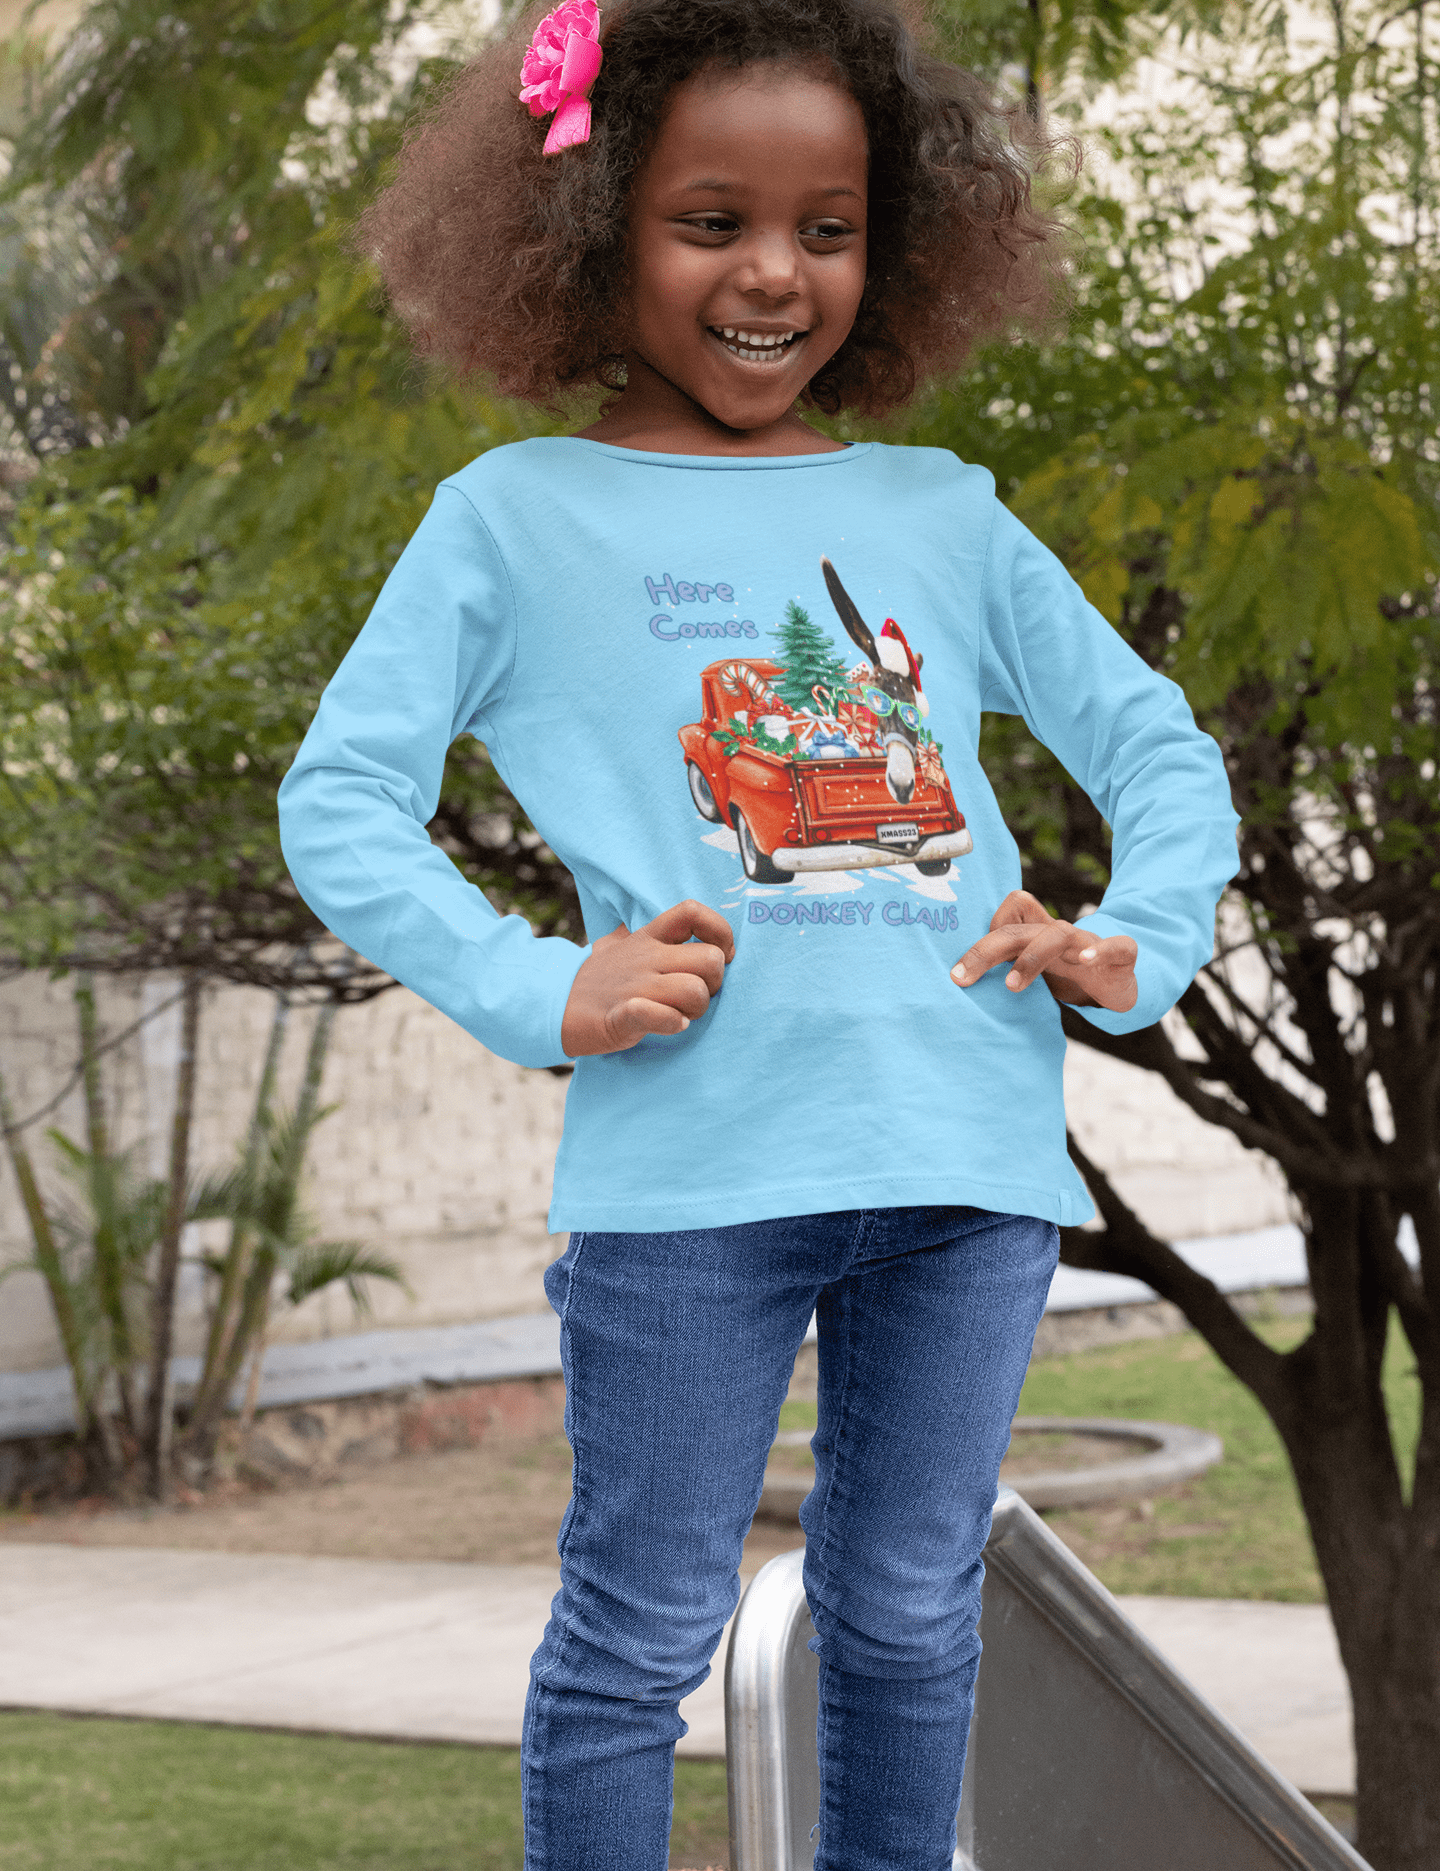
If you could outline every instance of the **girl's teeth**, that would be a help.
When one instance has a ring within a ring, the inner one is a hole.
[[[734,353],[750,361],[774,356],[800,335],[797,331],[785,334],[765,334],[749,333],[739,328],[719,328],[719,332],[727,346]]]

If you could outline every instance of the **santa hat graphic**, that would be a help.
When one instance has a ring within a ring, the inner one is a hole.
[[[928,717],[929,705],[923,691],[919,664],[896,620],[887,617],[880,634],[878,648],[882,665],[896,674],[908,675],[914,689],[916,702],[922,715]]]

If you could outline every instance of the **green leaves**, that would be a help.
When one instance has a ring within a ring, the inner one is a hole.
[[[1090,437],[1028,478],[1016,502],[1017,512],[1062,552],[1097,608],[1121,625],[1162,588],[1182,602],[1186,622],[1162,657],[1197,709],[1215,710],[1236,686],[1261,676],[1275,689],[1274,732],[1302,705],[1323,734],[1371,739],[1387,731],[1395,691],[1415,679],[1413,633],[1395,614],[1403,593],[1427,586],[1440,571],[1434,548],[1434,516],[1353,438],[1281,408],[1222,416],[1178,440],[1152,444],[1141,420],[1118,423],[1104,445]]]
[[[1016,81],[1031,96],[1045,95],[1051,103],[1071,89],[1119,78],[1143,56],[1166,27],[1214,19],[1221,9],[1209,0],[1188,0],[1182,5],[1165,5],[1155,0],[950,0],[930,10],[934,29],[946,55],[972,67]]]
[[[15,513],[0,610],[0,744],[0,912],[6,949],[31,963],[56,966],[83,954],[96,966],[188,967],[266,984],[325,978],[303,953],[322,933],[290,885],[279,849],[273,797],[318,698],[441,478],[493,443],[548,425],[503,405],[427,383],[345,238],[427,70],[402,52],[415,7],[285,0],[270,8],[101,0],[49,75],[48,96],[21,133],[8,195],[0,190],[0,282],[16,333],[18,419],[51,467],[30,483]],[[523,841],[529,829],[484,763],[456,756],[445,806],[447,848],[503,900],[563,921],[575,899],[564,870],[519,851],[477,863],[496,788]],[[5,212],[18,224],[45,225],[78,260],[67,272],[5,277]],[[360,968],[361,991],[384,979]]]
[[[400,1264],[390,1256],[360,1243],[321,1241],[301,1201],[301,1178],[310,1139],[316,1126],[337,1107],[320,1107],[303,1097],[293,1111],[263,1111],[259,1119],[261,1149],[243,1152],[234,1169],[202,1180],[194,1192],[186,1215],[190,1221],[229,1219],[253,1238],[266,1279],[278,1271],[286,1279],[288,1303],[295,1305],[331,1284],[344,1283],[357,1310],[368,1309],[364,1281],[380,1278],[409,1290]]]
[[[1249,4],[1226,9],[1223,36],[1196,19],[1153,48],[1162,76],[1133,100],[1120,87],[1086,135],[1100,157],[1074,206],[1079,261],[1070,329],[1051,348],[994,347],[964,383],[935,390],[907,433],[993,467],[1002,495],[1059,552],[1092,599],[1150,662],[1175,677],[1225,751],[1244,825],[1239,901],[1263,953],[1269,1020],[1315,1018],[1302,1044],[1334,1062],[1378,1056],[1377,1020],[1332,1016],[1329,992],[1299,978],[1352,939],[1337,1000],[1350,1007],[1360,990],[1395,1023],[1414,983],[1432,978],[1439,882],[1440,471],[1434,386],[1440,379],[1440,153],[1427,127],[1428,76],[1440,61],[1440,19],[1419,13],[1401,29],[1379,5],[1347,0],[1323,17]],[[1065,915],[1097,900],[1108,873],[1108,833],[1066,776],[1014,721],[986,721],[981,754],[1024,853],[1030,886]],[[1241,1070],[1249,1049],[1230,1043],[1229,1064],[1213,1067],[1242,1105],[1265,1075]],[[1353,1135],[1370,1134],[1368,1092],[1353,1112]],[[1331,1081],[1324,1096],[1350,1111],[1352,1086]],[[1434,1011],[1411,1010],[1428,1032]]]
[[[273,797],[315,704],[440,480],[494,443],[553,426],[549,419],[427,381],[346,238],[431,70],[406,37],[423,12],[417,0],[279,0],[258,9],[244,0],[99,0],[45,77],[40,103],[21,124],[10,181],[0,190],[0,302],[19,375],[0,373],[27,444],[48,464],[19,500],[0,599],[0,871],[0,945],[32,964],[185,967],[270,985],[327,979],[305,948],[323,934],[290,885],[279,849]],[[452,755],[440,830],[447,848],[487,890],[556,926],[576,918],[573,887],[474,749]],[[496,815],[511,817],[514,837],[492,850]],[[358,965],[357,993],[384,982]]]
[[[411,1292],[399,1262],[392,1257],[357,1243],[325,1242],[302,1244],[285,1262],[288,1279],[288,1300],[293,1307],[332,1285],[343,1284],[357,1314],[364,1316],[372,1309],[366,1282],[377,1278]]]
[[[210,604],[204,570],[167,554],[155,543],[153,507],[122,488],[76,503],[55,487],[50,501],[33,500],[17,515],[8,584],[0,594],[0,784],[8,806],[0,820],[0,898],[12,950],[31,965],[53,965],[85,949],[99,965],[141,965],[166,950],[178,957],[199,947],[202,919],[214,937],[224,928],[240,947],[314,932],[313,923],[287,883],[272,830],[274,790],[299,727],[294,693],[279,679],[297,619],[262,615],[243,624]]]

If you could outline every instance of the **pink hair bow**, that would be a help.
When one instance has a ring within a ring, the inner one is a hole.
[[[602,53],[599,43],[600,10],[595,0],[565,0],[538,25],[522,62],[522,86],[519,96],[535,117],[555,112],[544,146],[546,156],[590,140],[591,110],[587,95],[601,67]]]

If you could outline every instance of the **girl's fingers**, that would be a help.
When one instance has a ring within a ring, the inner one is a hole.
[[[1051,922],[1042,930],[1029,923],[997,929],[974,944],[951,970],[951,977],[958,985],[971,986],[994,966],[1007,962],[1015,964],[1007,975],[1007,985],[1018,991],[1046,971],[1061,966],[1086,970],[1096,967],[1132,967],[1137,950],[1131,937],[1096,938],[1065,923]]]
[[[1009,893],[1000,905],[992,918],[990,929],[993,933],[1018,924],[1050,924],[1053,920],[1037,898],[1027,891],[1016,890]]]
[[[1062,961],[1067,950],[1074,946],[1075,933],[1069,925],[1053,924],[1036,935],[1032,933],[1014,957],[1013,965],[1006,977],[1006,986],[1014,991],[1022,990],[1047,969]]]
[[[1099,959],[1102,965],[1134,969],[1140,950],[1134,938],[1127,936],[1116,936],[1102,940],[1099,945]]]
[[[1085,939],[1085,932],[1079,931],[1074,949],[1063,957],[1066,966],[1092,969],[1098,972],[1109,970],[1133,971],[1138,955],[1138,947],[1133,938],[1123,936]]]
[[[682,944],[654,943],[646,959],[657,974],[664,976],[694,976],[703,981],[710,995],[718,994],[723,982],[727,957],[719,947],[706,942],[690,941]]]
[[[995,936],[990,936],[973,945],[951,969],[951,979],[960,985],[971,985],[982,977],[998,961],[1009,958],[1009,953],[1001,953],[1001,946]]]
[[[667,944],[685,944],[695,937],[701,944],[711,944],[720,949],[726,962],[734,958],[734,936],[730,923],[721,913],[695,900],[685,900],[664,911],[640,932]]]
[[[689,1019],[698,1018],[706,1012],[712,998],[712,992],[706,981],[697,974],[685,972],[658,973],[645,981],[638,997],[649,1002],[674,1008]]]
[[[606,1034],[613,1050],[623,1050],[633,1046],[643,1037],[653,1034],[675,1035],[687,1029],[691,1020],[677,1008],[640,996],[633,996],[609,1011],[605,1020]]]
[[[952,979],[961,984],[970,985],[999,963],[1015,960],[1031,944],[1044,938],[1031,923],[995,930],[978,940],[951,970]],[[1063,931],[1067,938],[1073,934],[1068,928]]]
[[[1014,959],[1036,935],[1037,928],[1069,930],[1069,925],[1057,923],[1035,896],[1025,890],[1014,890],[1002,901],[991,920],[989,933],[976,942],[950,973],[957,984],[970,985],[999,962]]]
[[[562,1020],[562,1045],[569,1058],[628,1049],[648,1034],[675,1036],[704,1014],[723,983],[725,967],[734,954],[734,934],[726,918],[702,903],[687,901],[671,907],[635,933],[621,926],[596,939],[576,976]]]

